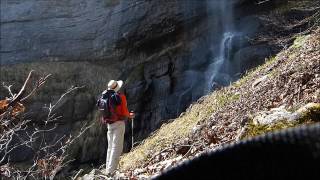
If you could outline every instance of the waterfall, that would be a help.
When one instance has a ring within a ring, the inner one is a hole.
[[[219,50],[214,54],[210,61],[206,72],[207,84],[206,93],[210,92],[216,88],[216,86],[224,86],[229,84],[232,80],[232,66],[230,63],[232,56],[232,49],[233,41],[234,37],[239,33],[234,29],[233,5],[233,1],[229,0],[230,1],[222,0],[215,0],[211,1],[208,1],[209,10],[215,12],[216,19],[219,23],[221,30],[221,36],[219,46]]]

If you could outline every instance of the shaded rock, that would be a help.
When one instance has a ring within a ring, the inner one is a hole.
[[[310,103],[302,107],[295,112],[295,118],[298,119],[308,119],[316,121],[320,121],[320,104],[318,103]]]
[[[237,72],[243,72],[247,69],[249,69],[255,67],[260,64],[262,64],[265,60],[265,58],[270,56],[274,53],[272,49],[268,46],[264,45],[259,45],[255,46],[250,46],[243,48],[236,52],[232,61],[236,63],[235,67]]]
[[[88,174],[83,175],[85,176],[79,177],[78,176],[77,180],[91,180],[102,179],[100,180],[104,179],[108,179],[108,177],[107,176],[102,174],[99,170],[94,169]]]

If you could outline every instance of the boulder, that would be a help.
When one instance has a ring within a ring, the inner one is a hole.
[[[296,111],[294,112],[290,112],[285,109],[284,106],[282,106],[278,108],[274,108],[269,111],[265,111],[259,112],[254,116],[253,120],[253,124],[258,125],[267,125],[274,124],[278,122],[283,120],[289,122],[299,121],[303,122],[308,120],[319,121],[320,109],[320,104],[318,103],[309,103],[304,106],[300,108]]]

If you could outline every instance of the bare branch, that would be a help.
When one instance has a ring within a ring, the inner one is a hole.
[[[60,106],[58,106],[67,95],[74,91],[84,87],[75,87],[73,86],[60,96],[58,100],[48,106],[49,111],[47,117],[44,121],[44,126],[40,128],[36,127],[30,132],[26,130],[31,121],[26,119],[22,116],[15,116],[21,105],[24,111],[24,107],[22,102],[30,98],[40,87],[44,85],[46,81],[51,75],[51,73],[39,79],[29,94],[25,96],[26,88],[30,80],[33,70],[29,72],[29,74],[25,81],[18,94],[12,93],[11,89],[12,85],[7,86],[3,85],[9,92],[11,99],[1,101],[0,130],[0,152],[1,156],[0,161],[0,172],[2,176],[5,172],[5,177],[17,179],[53,179],[59,171],[73,160],[65,160],[68,156],[67,149],[87,130],[93,126],[93,122],[91,125],[84,124],[76,136],[57,136],[50,140],[46,139],[46,135],[57,127],[57,125],[48,128],[47,124],[62,117],[56,115],[55,110]],[[33,164],[22,170],[10,165],[12,152],[19,147],[30,148],[35,152],[33,155]],[[38,142],[35,147],[35,142]]]
[[[21,103],[22,102],[26,100],[36,92],[46,81],[51,75],[52,74],[49,74],[45,76],[46,77],[41,78],[37,81],[36,85],[33,89],[28,95],[21,99]]]
[[[53,113],[57,106],[62,100],[65,96],[78,89],[84,88],[84,86],[79,87],[75,87],[73,86],[69,88],[65,93],[61,95],[59,99],[53,104],[50,103],[48,108],[49,112],[47,116],[47,118],[45,122],[46,125],[49,122],[55,121],[56,120],[62,116],[56,117],[57,116]]]
[[[35,71],[33,70],[31,70],[28,75],[28,76],[25,81],[22,87],[17,95],[13,97],[12,101],[10,102],[8,106],[14,106],[16,102],[20,101],[22,97],[25,92],[26,85],[27,85],[33,72]]]
[[[3,82],[3,87],[7,89],[8,90],[11,97],[12,99],[15,95],[12,93],[11,89],[12,85],[6,86]]]
[[[255,4],[259,4],[258,5],[271,1],[269,0],[262,0],[264,1],[260,1]]]

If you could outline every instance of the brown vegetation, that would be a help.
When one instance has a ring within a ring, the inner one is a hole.
[[[35,179],[48,178],[53,179],[56,175],[68,162],[66,159],[68,155],[66,150],[88,127],[81,129],[79,135],[75,137],[65,136],[52,143],[48,143],[44,137],[46,133],[51,131],[56,128],[48,125],[54,123],[59,118],[53,113],[57,105],[62,99],[64,96],[79,88],[77,87],[72,87],[55,102],[48,107],[48,114],[47,119],[44,119],[42,123],[45,126],[37,126],[36,123],[29,119],[25,118],[24,113],[26,112],[26,108],[23,103],[26,101],[38,91],[40,87],[44,85],[50,74],[43,77],[36,81],[33,86],[30,86],[31,82],[31,78],[33,71],[30,71],[28,76],[20,90],[16,95],[11,89],[12,85],[4,86],[8,91],[10,96],[0,102],[0,156],[1,154],[0,163],[0,173],[1,179]],[[19,148],[26,149],[30,148],[35,152],[31,158],[32,162],[20,167],[14,162],[12,162],[10,157],[14,155],[14,151]],[[40,139],[41,143],[38,147],[34,147],[34,143]],[[31,87],[31,89],[27,95],[27,86]],[[26,131],[31,129],[31,131]]]

